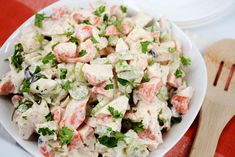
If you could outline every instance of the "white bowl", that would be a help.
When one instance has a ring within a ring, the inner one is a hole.
[[[195,88],[195,93],[190,104],[189,110],[187,114],[183,116],[182,122],[178,124],[173,126],[163,137],[164,143],[159,146],[157,150],[151,153],[151,157],[161,156],[168,152],[180,139],[185,133],[188,129],[194,120],[198,113],[203,102],[204,97],[206,92],[207,82],[207,74],[205,64],[203,59],[199,51],[194,47],[189,39],[182,30],[173,24],[173,33],[175,37],[182,42],[185,55],[190,57],[192,62],[190,67],[186,69],[187,75],[188,84]],[[18,129],[11,120],[11,115],[13,111],[13,106],[7,97],[0,97],[0,122],[14,139],[26,150],[34,156],[42,156],[40,153],[36,142],[30,141],[25,141],[21,139],[18,133]],[[1,78],[9,69],[8,63],[3,60],[13,53],[13,48],[16,41],[20,34],[21,30],[25,28],[27,25],[31,24],[35,17],[31,17],[11,35],[1,48],[0,55],[0,66],[1,68],[0,75]],[[50,14],[53,8],[66,5],[71,9],[75,8],[79,6],[85,8],[89,6],[89,1],[85,0],[65,0],[54,3],[41,11]],[[149,6],[151,9],[142,8],[141,5],[136,5],[134,0],[123,1],[119,0],[112,0],[112,3],[123,4],[125,5],[133,11],[139,11],[141,10],[157,18],[161,15],[155,12],[153,8],[155,6]]]

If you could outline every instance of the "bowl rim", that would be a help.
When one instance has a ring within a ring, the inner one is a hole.
[[[193,122],[198,114],[202,104],[206,95],[208,79],[206,65],[203,59],[202,55],[198,49],[192,42],[189,38],[177,25],[170,21],[176,31],[181,33],[186,40],[189,41],[190,51],[194,52],[198,55],[197,59],[198,58],[202,64],[202,70],[203,74],[205,74],[203,83],[203,87],[204,87],[200,98],[196,104],[197,104],[197,109],[196,107],[195,113],[188,121],[187,125],[183,128],[182,128],[180,136],[177,136],[177,140],[174,140],[168,147],[164,149],[164,151],[159,152],[159,156],[163,156],[165,154],[172,148],[173,148],[176,144],[182,138]],[[20,34],[21,30],[27,26],[28,25],[32,24],[33,18],[34,20],[35,15],[33,15],[29,18],[14,31],[8,38],[4,43],[0,49],[0,53],[3,53],[3,50],[7,49],[11,44],[10,43],[11,40],[15,40],[13,39]],[[8,128],[4,121],[0,118],[0,122],[5,130],[6,130],[15,141],[21,145],[23,149],[24,149],[32,155],[34,156],[38,153],[36,153],[31,149],[24,144],[25,140],[19,139],[16,135],[11,132],[10,128]],[[58,7],[62,5],[66,5],[66,1],[65,0],[61,0],[53,3],[45,7],[39,11],[38,10],[39,13],[52,11],[53,8]],[[111,2],[111,3],[118,4],[123,4],[122,0],[120,1]],[[159,15],[163,15],[161,13],[157,12]],[[73,0],[68,1],[73,2]],[[156,150],[152,152],[154,152],[158,150],[159,149]],[[12,123],[12,125],[16,125],[14,124]],[[129,7],[131,6],[126,5]],[[151,12],[150,15],[152,15]],[[137,11],[139,10],[134,10]],[[150,154],[152,157],[151,153]]]

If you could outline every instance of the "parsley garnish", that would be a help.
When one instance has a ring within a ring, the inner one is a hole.
[[[40,96],[36,94],[34,94],[34,100],[37,104],[41,104],[42,99],[41,96]]]
[[[40,72],[41,70],[40,66],[36,66],[35,70],[33,74],[36,74]]]
[[[124,140],[124,139],[126,136],[122,133],[118,131],[114,132],[113,131],[113,135],[116,139],[120,140]]]
[[[144,131],[144,128],[142,122],[137,122],[133,123],[133,130],[138,133],[140,131]]]
[[[113,84],[108,84],[103,88],[106,90],[114,89],[113,88]]]
[[[121,4],[120,8],[123,13],[126,13],[127,11],[127,7],[122,5]]]
[[[27,116],[23,116],[21,117],[25,120],[27,120]]]
[[[90,38],[93,43],[93,44],[97,44],[99,42],[93,37],[95,36],[91,36]]]
[[[77,46],[78,44],[78,39],[76,37],[72,36],[71,36],[69,41],[76,44]]]
[[[105,7],[106,6],[102,5],[100,7],[95,10],[94,15],[95,15],[99,17],[101,16],[101,14],[105,11]]]
[[[191,64],[191,62],[190,58],[187,58],[183,56],[179,57],[181,58],[181,63],[185,66],[187,66]]]
[[[133,122],[131,121],[132,126],[133,130],[137,133],[140,131],[144,131],[144,127],[142,121],[138,122]]]
[[[67,92],[71,87],[71,81],[68,80],[66,81],[65,82],[61,84],[62,89],[66,90]]]
[[[56,56],[51,52],[50,52],[42,59],[42,63],[45,64],[49,63],[51,61],[55,62],[56,60]]]
[[[160,118],[161,113],[162,115],[163,110],[161,109],[158,115],[159,126],[160,125],[161,126],[165,125],[163,124],[166,123],[167,120],[163,118]]]
[[[50,111],[45,117],[47,121],[51,121],[52,119],[52,115]]]
[[[123,34],[124,32],[123,28],[119,19],[116,19],[115,24],[120,32]]]
[[[34,25],[40,28],[42,27],[42,22],[45,18],[45,14],[37,13],[36,12],[35,18]]]
[[[119,140],[114,137],[102,136],[103,137],[99,137],[98,140],[101,144],[109,148],[113,148],[117,146],[118,141]]]
[[[68,36],[66,37],[71,37],[73,34],[73,32],[65,32],[64,35]]]
[[[83,24],[92,25],[89,20],[83,20],[82,22]]]
[[[54,134],[54,130],[52,130],[47,127],[43,128],[39,128],[38,130],[38,133],[41,133],[43,136],[50,135]]]
[[[126,86],[130,84],[130,82],[128,80],[117,77],[117,81],[123,86]]]
[[[11,59],[11,63],[15,68],[18,73],[21,69],[22,71],[22,64],[24,60],[23,55],[23,47],[21,43],[19,43],[15,45],[13,57],[12,55]]]
[[[125,136],[126,137],[123,133],[116,131],[117,132],[112,132],[112,137],[104,136],[98,138],[98,141],[103,145],[109,148],[113,148],[117,146],[118,141],[123,140],[124,140]]]
[[[87,53],[87,51],[85,50],[81,50],[79,54],[78,53],[78,57],[82,57],[86,55]]]
[[[177,69],[175,73],[175,75],[178,79],[179,78],[183,77],[183,72],[179,69]]]
[[[40,44],[40,49],[43,50],[43,42],[44,38],[43,35],[39,34],[38,32],[35,36],[35,40],[39,42]]]
[[[58,133],[58,138],[60,141],[61,145],[69,144],[71,142],[73,134],[73,131],[70,129],[64,126],[64,127],[61,128]]]
[[[143,77],[143,79],[145,82],[149,82],[150,80],[147,74],[145,73]]]
[[[142,51],[142,53],[146,54],[146,53],[148,49],[148,45],[152,42],[148,41],[142,41],[144,42],[140,42]]]
[[[116,111],[113,107],[109,106],[108,105],[108,110],[111,114],[113,117],[114,118],[119,119],[117,118],[122,118],[123,116],[123,114],[117,110]]]
[[[30,108],[32,107],[33,103],[33,102],[29,100],[25,100],[25,101],[20,100],[19,103],[19,104],[16,108],[15,107],[13,112],[12,115],[11,120],[13,120],[13,116],[14,116],[16,110],[19,109],[20,109],[20,112],[24,112]]]
[[[30,88],[30,81],[25,79],[22,84],[20,91],[23,92],[29,92]]]
[[[104,14],[103,19],[104,22],[108,22],[108,15],[106,14]]]
[[[67,74],[67,69],[65,68],[60,68],[60,79],[65,79]]]
[[[61,42],[56,42],[56,43],[52,45],[52,50],[54,50],[54,48]]]
[[[170,53],[174,53],[176,51],[175,48],[169,47],[168,50]]]

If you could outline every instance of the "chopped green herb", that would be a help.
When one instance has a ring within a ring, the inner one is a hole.
[[[161,109],[158,115],[159,126],[160,125],[161,126],[165,125],[163,124],[166,123],[167,120],[163,118],[160,118],[161,113],[162,115],[163,110]]]
[[[148,45],[152,42],[148,41],[142,41],[144,42],[140,42],[142,51],[142,53],[146,54],[148,49]]]
[[[18,73],[21,69],[22,71],[22,64],[24,60],[23,55],[23,47],[21,43],[19,43],[15,45],[13,57],[12,55],[11,59],[11,63],[15,68]]]
[[[145,82],[149,82],[150,80],[147,74],[145,73],[143,77],[143,78]]]
[[[78,53],[78,57],[82,57],[86,55],[87,53],[87,51],[85,50],[81,50],[79,54]]]
[[[45,117],[47,121],[51,121],[52,119],[52,115],[50,111]]]
[[[137,133],[141,131],[144,131],[144,127],[142,121],[138,122],[130,122],[132,123],[132,127],[135,132]]]
[[[117,146],[118,141],[119,140],[114,137],[102,136],[103,137],[99,137],[98,140],[101,144],[109,148],[113,148]]]
[[[64,35],[68,36],[66,37],[71,37],[73,34],[73,32],[65,32]]]
[[[44,136],[49,135],[53,135],[55,131],[50,129],[47,127],[43,128],[39,128],[38,131],[39,135],[40,133]]]
[[[7,58],[5,58],[4,61],[7,62],[10,60]]]
[[[71,42],[76,44],[77,46],[78,44],[78,39],[76,37],[72,36],[71,36],[69,40]]]
[[[113,133],[115,138],[118,140],[124,140],[124,139],[126,136],[122,133],[118,131],[117,131]]]
[[[93,44],[97,44],[99,42],[93,37],[95,36],[91,36],[90,38],[93,43]]]
[[[95,10],[94,15],[98,16],[98,17],[102,16],[100,15],[105,12],[105,7],[106,6],[102,5],[100,7]]]
[[[71,88],[71,84],[72,82],[68,80],[66,81],[65,82],[61,84],[62,89],[63,89],[67,91]]]
[[[40,95],[34,94],[34,100],[37,104],[41,104],[42,99]],[[36,87],[38,91],[39,89],[38,85],[37,87]]]
[[[113,107],[109,106],[108,109],[109,112],[111,113],[112,117],[118,119],[119,118],[123,118],[123,114],[117,110],[116,111]]]
[[[20,91],[23,92],[29,92],[30,88],[30,81],[25,79],[22,84]]]
[[[25,120],[27,120],[27,116],[23,116],[21,117]]]
[[[191,62],[190,58],[187,58],[183,56],[179,57],[181,58],[181,63],[185,66],[187,66],[191,64]]]
[[[43,50],[43,43],[44,39],[43,35],[42,35],[38,33],[35,35],[35,40],[39,42],[40,44],[40,49]]]
[[[173,53],[177,50],[175,48],[169,47],[168,50],[170,53]]]
[[[123,28],[119,19],[116,19],[115,24],[120,32],[123,34],[124,32]]]
[[[180,123],[182,121],[182,117],[181,116],[177,117],[172,116],[171,119],[171,125],[178,123]]]
[[[41,70],[40,66],[36,66],[35,70],[33,74],[36,74],[40,72]]]
[[[148,63],[149,66],[152,66],[155,62],[153,58],[151,58]]]
[[[177,69],[175,73],[175,75],[178,79],[179,78],[183,77],[183,73],[182,70],[178,69]]]
[[[73,130],[70,129],[64,126],[64,127],[61,128],[58,133],[58,138],[60,141],[61,145],[69,144],[71,142],[73,134]]]
[[[127,11],[127,7],[122,5],[121,4],[120,8],[123,13],[126,13]]]
[[[60,79],[65,79],[67,74],[67,69],[65,68],[60,68]]]
[[[33,103],[33,102],[29,100],[24,100],[26,101],[20,101],[19,104],[18,108],[21,112],[25,112],[27,110],[32,107]]]
[[[114,84],[107,84],[104,88],[105,90],[109,90],[114,88],[113,85]]]
[[[166,119],[162,118],[158,118],[159,124],[161,126],[165,125],[163,124],[166,123]]]
[[[107,131],[111,132],[113,130],[111,129],[113,128],[109,127],[108,126]]]
[[[92,25],[89,20],[83,20],[82,22],[83,24]]]
[[[130,84],[130,82],[128,80],[117,77],[117,81],[123,86],[126,86]]]
[[[52,50],[54,50],[54,48],[61,42],[56,42],[56,43],[52,45]]]
[[[154,24],[153,26],[152,24],[151,29],[151,30],[149,31],[154,32]]]
[[[37,13],[36,12],[35,18],[34,25],[40,28],[42,27],[42,22],[45,18],[45,14]]]
[[[12,114],[11,120],[13,120],[14,115],[16,110],[20,109],[20,112],[24,112],[30,108],[32,107],[33,103],[33,102],[29,100],[25,100],[25,101],[20,100],[18,106],[14,108],[14,110]]]
[[[50,52],[42,59],[42,63],[45,64],[49,63],[50,61],[54,61],[52,62],[56,61],[56,56],[51,52]]]
[[[108,22],[108,15],[106,14],[104,14],[103,19],[104,22]]]

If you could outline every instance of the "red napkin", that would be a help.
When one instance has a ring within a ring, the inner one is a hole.
[[[57,0],[23,0],[10,0],[7,2],[4,0],[0,0],[0,12],[1,10],[0,17],[0,45],[2,45],[5,41],[20,25],[37,11],[55,1]],[[233,119],[228,123],[223,132],[219,140],[215,155],[215,157],[235,157],[235,117],[233,117]],[[165,156],[166,157],[187,157],[189,154],[194,138],[196,134],[198,121],[198,117],[194,122],[190,128],[183,137]],[[208,130],[212,134],[213,134],[213,130]]]

